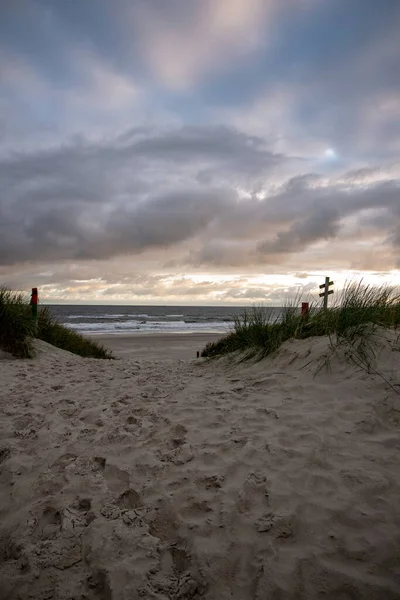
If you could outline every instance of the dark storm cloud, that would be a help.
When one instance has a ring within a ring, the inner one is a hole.
[[[93,144],[83,142],[37,152],[16,154],[0,161],[0,184],[4,191],[0,199],[0,259],[2,263],[52,258],[95,258],[112,256],[119,253],[142,250],[150,246],[168,246],[182,241],[204,229],[224,212],[228,213],[235,205],[237,194],[233,188],[198,185],[197,172],[206,165],[212,171],[217,171],[226,178],[235,178],[238,170],[243,178],[266,172],[285,159],[266,150],[262,139],[224,127],[204,128],[186,127],[156,135],[144,130],[132,131],[112,141]],[[177,165],[171,170],[169,164],[172,160]]]
[[[274,197],[269,204],[270,211],[270,218],[281,220],[283,213],[291,226],[279,230],[276,235],[258,245],[258,251],[263,254],[272,255],[300,252],[306,249],[314,243],[322,240],[333,239],[340,236],[342,220],[351,217],[359,219],[363,216],[364,211],[379,210],[382,218],[369,219],[369,231],[384,237],[387,231],[392,229],[400,219],[400,182],[395,180],[375,183],[361,187],[331,186],[305,188],[301,185],[301,190],[289,185],[286,190]],[[357,242],[357,235],[353,241]],[[362,229],[359,233],[361,239]],[[392,240],[394,247],[396,242]]]
[[[256,136],[251,136],[224,126],[204,127],[190,127],[186,126],[179,131],[155,136],[136,142],[135,151],[140,155],[153,159],[158,158],[164,161],[168,160],[179,163],[196,160],[207,162],[217,160],[242,169],[246,172],[258,173],[262,170],[281,163],[284,157],[267,150],[265,140]]]
[[[195,169],[208,164],[215,168],[225,169],[229,172],[240,169],[244,174],[256,175],[284,162],[287,158],[279,154],[269,151],[263,138],[249,135],[226,126],[185,126],[171,131],[155,132],[150,128],[141,128],[130,130],[114,140],[101,143],[87,143],[83,140],[57,148],[48,149],[27,154],[15,154],[0,161],[0,176],[12,184],[20,177],[25,178],[42,176],[54,181],[59,176],[69,170],[81,185],[86,177],[95,176],[105,177],[103,169],[120,168],[127,165],[135,172],[138,160],[145,165],[150,161],[172,162],[180,165],[193,164]]]
[[[125,253],[136,253],[152,247],[167,247],[181,242],[206,228],[210,221],[218,217],[228,204],[229,192],[221,190],[204,190],[189,189],[170,195],[148,198],[146,202],[138,203],[131,208],[125,206],[104,208],[92,202],[87,206],[83,202],[53,206],[32,206],[26,205],[21,209],[25,214],[21,217],[8,217],[2,212],[0,226],[0,256],[2,264],[10,264],[21,261],[29,261],[73,259],[93,259],[106,258]]]
[[[301,251],[309,245],[319,240],[333,238],[338,234],[340,227],[339,221],[340,217],[340,213],[335,208],[327,206],[318,206],[309,217],[294,223],[289,230],[279,232],[276,237],[272,240],[259,245],[259,251],[267,253],[283,253]]]
[[[345,185],[332,181],[330,185],[324,185],[313,176],[290,181],[277,193],[258,202],[241,202],[232,209],[223,221],[219,222],[219,229],[214,238],[205,241],[201,250],[190,256],[190,263],[201,265],[213,265],[221,268],[234,265],[263,264],[282,262],[286,255],[301,253],[317,242],[330,239],[343,239],[342,226],[346,219],[353,219],[356,223],[351,239],[353,243],[365,238],[365,231],[371,236],[379,236],[389,252],[392,252],[392,266],[394,266],[400,240],[396,233],[400,220],[400,182],[396,180],[377,182],[361,187]],[[238,227],[247,233],[238,240],[236,234]],[[236,233],[230,237],[230,228]],[[313,185],[307,185],[306,181],[313,182]],[[265,230],[269,235],[265,239]]]
[[[354,172],[344,176],[341,183],[333,179],[327,184],[319,175],[311,174],[294,177],[276,191],[262,198],[240,198],[232,182],[239,177],[255,180],[266,179],[275,165],[284,163],[286,159],[267,150],[262,139],[227,128],[205,128],[185,127],[157,135],[140,131],[99,143],[81,143],[34,153],[18,154],[0,161],[0,184],[3,191],[0,200],[0,260],[3,265],[26,261],[109,258],[120,254],[139,253],[151,248],[173,247],[187,241],[196,240],[198,250],[193,252],[188,262],[213,265],[243,264],[258,253],[269,256],[302,251],[320,239],[334,238],[340,234],[341,220],[369,209],[379,209],[382,214],[372,226],[386,235],[389,244],[398,244],[398,238],[392,231],[399,219],[400,205],[398,181],[390,180],[354,185]],[[206,163],[211,171],[220,173],[219,186],[198,183],[198,176]]]
[[[319,222],[327,225],[331,222],[366,209],[380,208],[389,210],[396,215],[400,210],[399,187],[399,180],[391,179],[375,182],[366,183],[362,186],[351,186],[346,183],[337,183],[334,178],[327,184],[322,177],[313,177],[309,179],[297,177],[292,179],[275,195],[269,198],[265,205],[269,217],[279,222],[283,218],[287,221],[296,220],[300,222],[310,220],[311,229]]]

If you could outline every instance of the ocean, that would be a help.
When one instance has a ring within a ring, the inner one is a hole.
[[[68,327],[81,333],[92,334],[96,333],[107,334],[158,332],[193,333],[197,332],[210,333],[221,333],[229,332],[232,328],[234,317],[243,314],[243,307],[152,306],[113,306],[95,305],[49,305],[50,310],[57,320]],[[282,309],[271,309],[279,315]]]

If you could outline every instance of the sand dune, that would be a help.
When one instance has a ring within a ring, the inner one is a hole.
[[[395,334],[388,334],[378,341],[378,352],[370,374],[347,363],[341,351],[333,355],[325,338],[286,343],[278,357],[254,365],[196,361],[105,361],[82,359],[40,343],[40,356],[32,361],[0,360],[0,599],[114,600],[157,599],[255,600],[304,599],[396,599],[400,598],[400,354]]]

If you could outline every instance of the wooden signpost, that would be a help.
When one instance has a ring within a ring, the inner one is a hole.
[[[331,282],[329,277],[325,277],[325,283],[319,286],[319,288],[324,290],[323,292],[318,295],[323,298],[323,307],[325,311],[328,307],[328,297],[329,295],[334,293],[334,290],[330,290],[329,287],[335,283],[332,280]]]

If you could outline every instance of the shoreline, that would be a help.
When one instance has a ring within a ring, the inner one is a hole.
[[[152,359],[161,359],[188,360],[196,358],[197,352],[201,352],[207,343],[216,341],[225,335],[225,332],[214,333],[158,332],[141,332],[139,333],[110,333],[106,334],[100,333],[90,334],[86,334],[87,337],[101,344],[113,352],[115,358]]]

